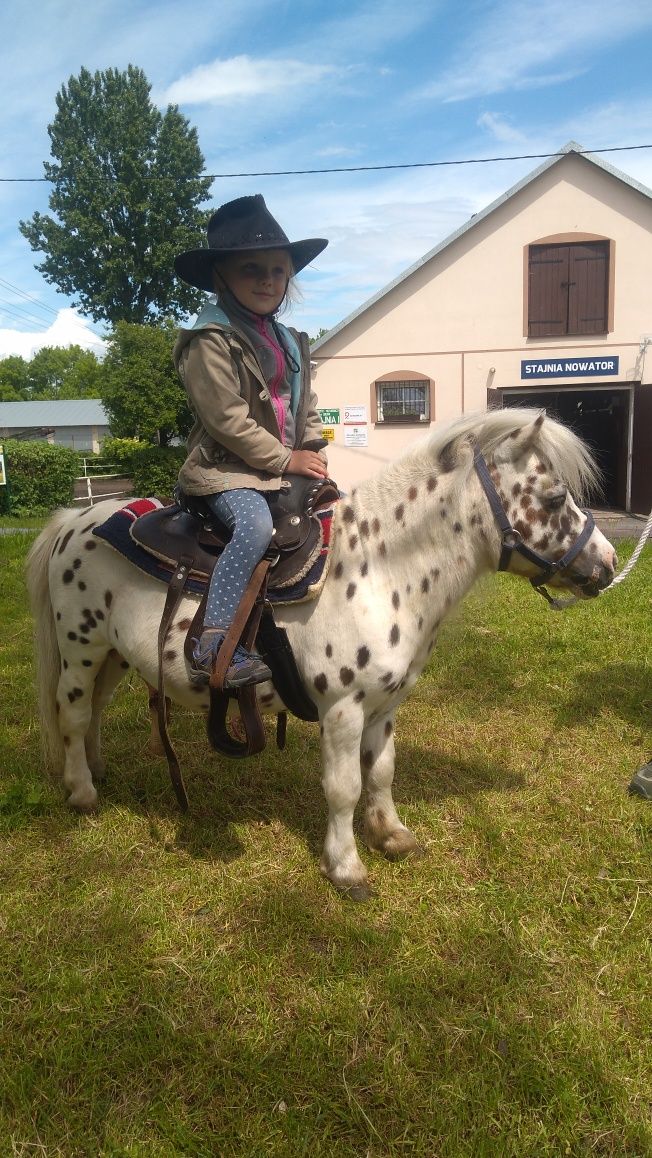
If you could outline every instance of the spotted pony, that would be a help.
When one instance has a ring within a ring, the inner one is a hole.
[[[529,548],[529,555],[510,551],[508,569],[535,582],[541,570],[534,557],[549,569],[547,584],[587,598],[610,584],[616,562],[614,549],[575,502],[596,481],[596,468],[586,447],[571,431],[540,412],[510,409],[463,417],[441,427],[342,500],[335,517],[330,573],[317,600],[278,609],[277,618],[287,631],[306,688],[319,710],[323,784],[329,815],[320,866],[324,876],[354,899],[366,898],[370,888],[353,832],[353,812],[364,788],[364,842],[389,857],[402,857],[416,849],[415,837],[399,820],[392,796],[395,712],[419,677],[432,652],[442,620],[482,573],[496,571],[507,541],[476,468],[481,455],[515,540]],[[69,805],[81,811],[95,808],[98,799],[93,777],[101,768],[100,718],[126,668],[133,667],[151,686],[157,683],[157,634],[166,587],[135,569],[91,532],[120,505],[110,500],[84,512],[58,511],[33,545],[28,562],[28,579],[35,622],[42,737],[47,762],[62,770]],[[197,603],[191,594],[182,603],[164,646],[165,687],[172,701],[201,711],[207,708],[207,691],[191,683],[182,644]],[[271,685],[259,686],[262,708],[276,712],[283,707]]]

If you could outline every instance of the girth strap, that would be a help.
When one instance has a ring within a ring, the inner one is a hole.
[[[165,603],[158,634],[158,694],[157,712],[159,733],[168,763],[172,785],[180,808],[184,812],[188,811],[189,803],[178,760],[168,734],[164,686],[164,675],[163,652],[166,638],[175,613],[183,595],[187,579],[193,564],[192,556],[182,555],[168,586]]]

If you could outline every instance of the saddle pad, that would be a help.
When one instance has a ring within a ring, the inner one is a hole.
[[[136,518],[162,506],[158,500],[150,498],[132,501],[109,517],[106,521],[93,529],[92,534],[101,539],[144,573],[166,584],[171,578],[174,568],[145,551],[130,536],[130,526]],[[291,585],[276,589],[268,589],[267,596],[269,602],[278,605],[309,601],[318,595],[327,576],[330,559],[330,537],[334,506],[315,512],[314,516],[320,520],[322,532],[322,548],[306,574],[298,577]],[[187,578],[186,589],[201,596],[206,588],[206,580],[193,577]]]

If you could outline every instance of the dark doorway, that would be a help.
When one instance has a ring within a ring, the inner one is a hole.
[[[590,446],[602,473],[601,494],[589,496],[590,505],[625,509],[627,504],[627,445],[629,414],[629,390],[614,389],[553,390],[549,388],[541,391],[502,391],[502,406],[545,406],[548,413],[574,430]]]

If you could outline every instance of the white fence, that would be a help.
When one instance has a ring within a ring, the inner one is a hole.
[[[132,494],[132,484],[131,479],[121,473],[111,473],[112,468],[117,468],[117,464],[97,462],[84,458],[83,463],[84,474],[75,478],[75,487],[74,502],[82,505],[93,506],[94,502],[101,501],[108,498],[126,496]]]

